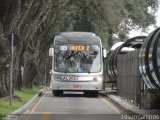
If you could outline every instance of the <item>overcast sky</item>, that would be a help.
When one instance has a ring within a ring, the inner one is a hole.
[[[156,29],[152,26],[149,27],[149,29],[147,33],[143,33],[143,32],[141,32],[141,30],[137,30],[137,31],[133,30],[130,32],[129,37],[131,38],[131,37],[134,37],[139,35],[147,35],[150,33],[154,30]],[[157,24],[156,24],[158,27],[160,27],[160,5],[159,6],[157,13],[156,13],[156,21],[157,21]],[[159,3],[160,4],[160,3]]]

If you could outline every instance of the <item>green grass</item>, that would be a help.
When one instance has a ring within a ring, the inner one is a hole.
[[[17,109],[18,108],[22,106],[28,101],[36,94],[40,91],[41,88],[42,90],[42,87],[38,87],[40,88],[26,89],[24,89],[24,88],[20,91],[15,90],[14,92],[14,96],[16,96],[21,97],[19,98],[23,101],[17,101],[13,100],[12,102],[12,106],[9,105],[9,102],[7,97],[5,98],[0,99],[0,114],[1,114],[5,115],[10,113]]]

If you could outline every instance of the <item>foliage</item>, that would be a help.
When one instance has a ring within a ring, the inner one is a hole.
[[[157,9],[158,5],[157,0],[118,0],[120,1],[114,0],[67,0],[69,1],[65,4],[59,4],[58,7],[58,13],[54,14],[55,15],[53,20],[50,25],[52,38],[55,35],[52,33],[58,33],[64,31],[87,31],[94,32],[100,36],[101,37],[105,47],[109,47],[114,43],[113,34],[117,34],[119,38],[118,40],[123,41],[127,38],[128,32],[132,29],[136,29],[141,28],[145,31],[149,25],[151,25],[155,24],[155,14],[154,14]],[[148,12],[149,8],[150,9],[154,12]],[[62,3],[66,0],[61,0]],[[54,12],[56,11],[54,8]],[[57,19],[55,19],[56,16]]]
[[[8,32],[12,30],[15,26],[14,25],[16,19],[18,15],[18,13],[20,10],[20,0],[13,0],[15,1],[11,0],[0,0],[0,22],[2,25],[4,32]]]

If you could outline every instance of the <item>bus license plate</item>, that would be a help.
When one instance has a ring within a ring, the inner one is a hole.
[[[75,84],[74,86],[73,84],[73,88],[81,88],[81,85]]]

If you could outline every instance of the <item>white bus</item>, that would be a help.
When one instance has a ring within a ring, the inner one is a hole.
[[[62,91],[83,91],[85,95],[90,96],[98,96],[98,91],[100,91],[104,88],[103,79],[103,53],[101,39],[93,33],[87,32],[63,32],[55,37],[52,50],[50,47],[50,51],[52,51],[53,60],[52,60],[51,81],[52,93],[53,91],[54,96],[58,96],[64,92]]]

